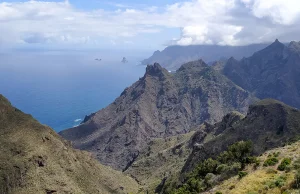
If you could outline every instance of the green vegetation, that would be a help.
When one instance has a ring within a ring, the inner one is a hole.
[[[300,189],[300,169],[298,169],[295,176],[295,184],[294,185],[296,189]]]
[[[247,164],[257,163],[257,159],[252,156],[252,143],[249,141],[242,141],[234,144],[228,147],[227,151],[220,153],[216,159],[209,158],[198,164],[196,168],[189,174],[186,180],[182,186],[178,190],[174,189],[168,193],[183,194],[192,194],[202,192],[212,187],[220,182],[220,181],[225,180],[233,176],[238,174],[241,178],[246,176],[247,172],[242,171]]]
[[[293,166],[296,171],[294,183],[294,187],[297,189],[300,189],[300,158],[298,158],[294,163],[294,164]]]
[[[206,193],[211,193],[212,190],[230,194],[255,194],[298,194],[300,190],[300,160],[299,156],[300,152],[300,141],[284,147],[277,148],[266,152],[257,158],[261,161],[265,161],[276,156],[280,162],[277,162],[279,167],[282,162],[282,166],[286,166],[284,171],[277,170],[277,166],[270,166],[266,167],[262,165],[257,168],[253,168],[255,164],[246,165],[245,169],[242,171],[249,173],[241,179],[238,173],[238,175],[222,181],[213,187],[213,189]]]
[[[291,159],[289,158],[284,158],[281,162],[277,169],[281,171],[283,171],[287,169],[287,168],[291,163]]]
[[[265,185],[267,186],[264,188],[271,189],[276,187],[280,188],[284,186],[286,182],[287,178],[286,176],[279,176],[277,177],[273,180],[268,181],[268,183],[267,181]]]
[[[263,165],[263,166],[267,167],[268,166],[273,166],[277,164],[278,163],[278,159],[274,157],[271,157],[266,160],[265,161]]]
[[[240,171],[238,174],[239,178],[241,178],[245,177],[248,173],[244,171]]]

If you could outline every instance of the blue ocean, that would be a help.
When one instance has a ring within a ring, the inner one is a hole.
[[[78,125],[85,116],[101,109],[113,102],[115,98],[119,96],[122,91],[143,76],[145,70],[145,66],[138,65],[140,61],[150,55],[146,52],[140,52],[133,55],[125,52],[116,52],[74,51],[48,51],[42,52],[26,51],[20,51],[16,52],[0,53],[0,93],[9,99],[14,106],[26,113],[30,114],[43,124],[50,126],[58,132],[65,129]],[[121,63],[122,57],[126,57],[129,63]],[[101,61],[95,59],[101,59]]]

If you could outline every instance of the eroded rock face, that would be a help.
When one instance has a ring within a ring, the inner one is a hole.
[[[192,139],[193,150],[186,163],[182,171],[183,172],[190,172],[199,162],[211,157],[213,158],[226,149],[230,145],[242,140],[246,141],[250,140],[253,144],[254,150],[254,154],[258,155],[272,148],[284,146],[285,143],[293,141],[300,133],[300,127],[299,123],[300,117],[300,111],[273,99],[265,99],[250,106],[247,114],[244,118],[235,113],[226,115],[222,121],[213,125],[206,127],[206,132],[215,137],[208,141],[203,138],[203,130],[196,132]]]
[[[261,99],[268,98],[273,98],[295,107],[300,108],[300,42],[292,42],[287,46],[276,40],[274,43],[250,57],[238,61],[233,58],[229,59],[223,70],[224,74],[235,83],[243,88],[256,94],[257,97]]]
[[[231,111],[237,110],[245,114],[249,105],[253,99],[248,92],[242,89],[208,65],[200,60],[184,64],[176,73],[172,74],[158,64],[151,65],[147,66],[145,75],[130,87],[125,89],[120,96],[112,104],[88,117],[80,126],[66,130],[59,134],[65,138],[73,142],[74,147],[86,150],[93,152],[100,162],[118,169],[126,170],[138,156],[141,149],[143,149],[152,138],[162,137],[166,137],[179,134],[185,134],[203,122],[214,123],[221,120],[224,115]]]

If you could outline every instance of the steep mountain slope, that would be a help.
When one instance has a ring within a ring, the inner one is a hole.
[[[164,69],[157,63],[147,66],[145,75],[130,87],[125,89],[120,96],[109,106],[87,117],[84,123],[77,127],[63,131],[59,134],[65,138],[72,141],[75,147],[93,152],[100,162],[118,169],[126,170],[139,155],[140,150],[144,149],[148,142],[153,138],[160,138],[189,132],[194,127],[205,121],[211,123],[221,120],[224,115],[231,111],[237,110],[245,114],[248,106],[254,98],[247,92],[234,84],[228,79],[200,60],[185,64],[173,74]]]
[[[241,120],[245,116],[240,113],[234,111],[226,115],[222,120],[222,122],[217,123],[213,125],[206,123],[202,124],[193,131],[187,134],[169,137],[170,138],[161,138],[153,139],[144,150],[141,151],[139,156],[129,169],[125,171],[137,180],[144,188],[149,194],[154,193],[159,190],[160,185],[169,177],[179,174],[192,150],[193,150],[193,142],[200,142],[203,137],[203,142],[206,142],[210,140],[215,136],[223,132],[226,128],[230,126],[234,123]]]
[[[64,140],[50,128],[39,123],[29,115],[23,113],[19,110],[11,106],[7,99],[0,95],[0,193],[16,193],[20,194],[37,193],[45,193],[49,194],[54,193],[72,193],[76,194],[89,193],[97,193],[101,194],[110,193],[137,193],[138,185],[134,180],[108,167],[103,166],[88,153],[73,149],[69,143]]]
[[[199,164],[203,165],[205,161],[213,165],[214,162],[218,164],[221,161],[227,161],[233,155],[224,152],[232,145],[238,142],[245,141],[252,141],[252,149],[248,154],[259,155],[270,149],[283,146],[288,143],[298,140],[300,137],[300,111],[275,100],[267,99],[258,102],[250,106],[247,115],[244,117],[236,113],[231,113],[224,117],[222,121],[213,125],[205,124],[206,126],[194,134],[190,141],[190,145],[193,145],[193,150],[181,171],[177,176],[170,177],[164,189],[170,191],[170,188],[175,188],[192,179],[188,178],[191,172],[195,173],[195,169],[200,169]],[[224,174],[220,174],[217,166],[210,171],[211,176],[215,176],[215,184],[217,184],[227,176],[233,172],[231,171]],[[237,173],[237,170],[243,170],[239,163],[237,169],[233,171]],[[252,159],[244,157],[243,162],[251,161]],[[231,150],[236,151],[244,148],[238,148],[236,147]],[[229,164],[235,167],[235,163],[231,163]],[[241,161],[239,160],[233,159],[234,162]],[[209,158],[212,158],[219,161],[214,161]],[[207,183],[204,188],[204,189],[208,187]],[[239,153],[237,156],[240,157]]]
[[[175,173],[179,173],[183,166],[184,166],[185,162],[192,150],[188,143],[187,143],[192,135],[194,134],[194,131],[186,134],[164,138],[156,138],[151,140],[146,148],[140,151],[139,157],[136,160],[125,172],[135,179],[142,186],[144,191],[148,194],[155,193],[157,187],[165,177]]]
[[[254,167],[253,165],[246,166],[244,173],[246,175],[243,177],[235,176],[227,180],[216,186],[212,189],[203,194],[214,194],[218,192],[224,194],[247,194],[251,193],[256,194],[260,193],[269,194],[296,194],[300,193],[300,182],[296,182],[300,180],[300,140],[298,142],[282,147],[271,150],[264,153],[259,157],[258,156],[259,166]],[[275,164],[270,166],[264,165],[265,162],[270,160],[271,158],[275,158],[279,161]],[[288,161],[284,164],[288,164],[283,168],[279,168],[280,164],[284,163],[283,161]]]
[[[236,84],[249,91],[254,92],[257,97],[262,99],[267,98],[273,98],[295,107],[300,108],[300,42],[292,42],[287,46],[276,40],[275,42],[266,48],[256,53],[252,56],[248,58],[244,58],[240,61],[238,61],[233,58],[229,59],[223,70],[223,73]]]
[[[251,56],[254,52],[258,51],[268,46],[267,44],[252,44],[254,45],[240,46],[229,46],[207,45],[202,45],[180,46],[170,46],[166,48],[162,51],[155,51],[151,57],[142,61],[142,64],[145,65],[157,63],[161,64],[163,67],[173,71],[178,69],[181,65],[190,61],[199,60],[197,59],[202,59],[207,62],[217,61],[221,59],[227,59],[233,56],[238,59],[240,59],[243,57],[247,57]]]
[[[253,141],[254,153],[256,155],[260,154],[269,149],[282,146],[288,142],[300,136],[300,111],[275,100],[269,99],[264,99],[250,106],[246,117],[225,127],[226,123],[223,122],[215,125],[210,131],[219,131],[218,133],[214,132],[215,138],[203,144],[203,139],[194,137],[193,145],[198,145],[200,146],[195,146],[193,151],[184,167],[184,171],[189,171],[200,161],[206,158],[212,157],[226,149],[226,147],[236,142],[244,140],[249,140]],[[220,128],[221,125],[223,128]]]

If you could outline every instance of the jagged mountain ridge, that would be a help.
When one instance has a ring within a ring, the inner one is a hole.
[[[211,158],[215,159],[219,154],[227,149],[227,147],[237,142],[250,140],[253,144],[253,154],[258,156],[268,150],[283,146],[289,143],[300,139],[300,111],[281,102],[271,99],[265,99],[250,106],[247,115],[244,116],[236,112],[230,113],[224,117],[222,121],[213,125],[206,123],[191,137],[189,142],[186,143],[191,146],[192,151],[187,160],[180,173],[173,178],[172,176],[166,177],[163,182],[168,182],[168,184],[159,191],[163,191],[172,185],[175,189],[185,181],[189,173],[193,171],[198,164],[206,159]]]
[[[245,58],[239,61],[231,57],[227,62],[223,70],[223,74],[225,75],[235,83],[245,89],[255,94],[259,99],[269,98],[273,98],[295,107],[300,108],[300,42],[293,41],[288,45],[283,44],[276,40],[276,41],[264,49],[255,53],[251,57]]]
[[[210,141],[204,143],[202,138],[195,138],[200,135],[196,133],[196,137],[193,137],[192,145],[202,145],[200,146],[195,146],[193,151],[185,165],[183,172],[189,171],[194,167],[196,163],[206,158],[212,157],[224,150],[229,145],[241,140],[252,140],[254,147],[254,154],[258,155],[272,148],[284,146],[288,142],[300,135],[300,111],[281,102],[271,99],[264,99],[250,106],[247,114],[244,118],[234,119],[234,123],[231,119],[225,120],[226,116],[221,123],[217,123],[212,127],[208,127],[208,130],[213,132],[216,137]],[[232,118],[232,114],[228,117]],[[201,132],[201,137],[203,132]]]
[[[126,176],[122,173],[102,165],[96,160],[92,158],[90,153],[85,152],[73,149],[68,141],[64,140],[50,128],[39,123],[30,116],[13,107],[7,99],[0,95],[0,194],[12,194],[45,193],[49,194],[56,193],[72,193],[76,194],[91,193],[97,193],[101,194],[137,192],[139,186],[133,179]]]
[[[224,115],[231,111],[236,110],[246,113],[248,105],[255,99],[248,92],[238,87],[225,77],[206,64],[201,60],[186,63],[173,74],[169,72],[158,64],[151,65],[147,66],[145,75],[130,87],[125,89],[120,96],[111,104],[107,107],[93,114],[85,119],[86,122],[77,127],[60,132],[63,137],[73,142],[74,147],[90,151],[95,155],[100,162],[118,169],[126,170],[138,156],[141,149],[143,149],[152,138],[166,137],[174,135],[187,133],[195,127],[205,121],[211,123],[221,120]]]
[[[143,65],[153,64],[157,62],[163,67],[169,70],[175,71],[183,64],[195,60],[202,59],[207,62],[219,61],[221,59],[229,59],[230,57],[234,57],[238,59],[242,59],[244,57],[249,57],[255,52],[268,46],[268,44],[252,44],[254,45],[240,46],[230,46],[208,45],[201,45],[179,46],[170,46],[166,47],[163,51],[155,51],[152,56],[144,60],[140,63]]]

